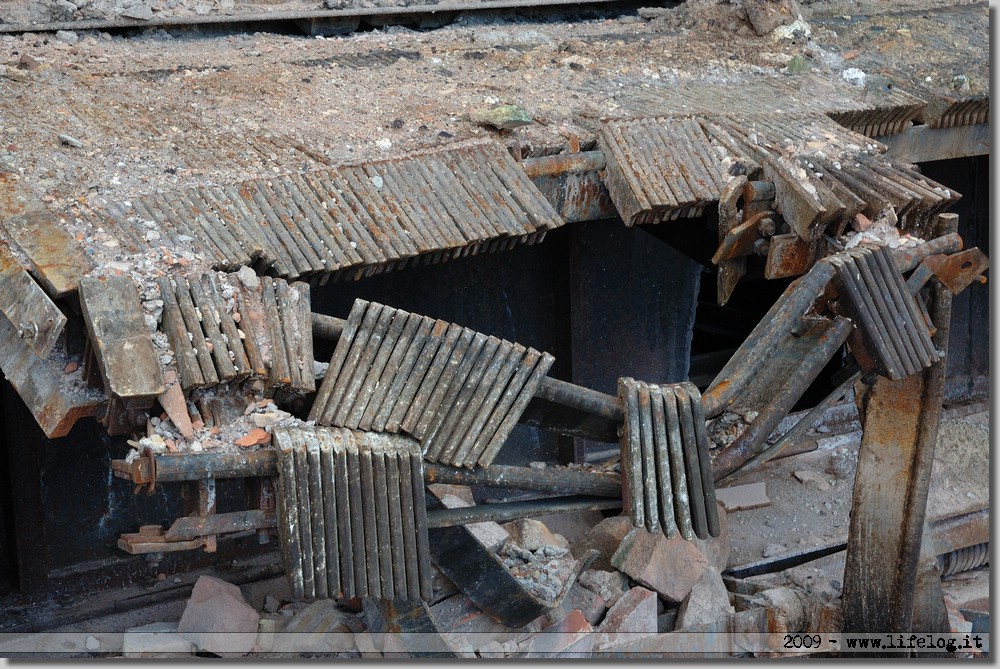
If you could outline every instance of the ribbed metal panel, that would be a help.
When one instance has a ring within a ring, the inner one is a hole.
[[[627,225],[655,223],[679,218],[701,216],[706,205],[717,200],[728,178],[726,158],[732,158],[725,148],[713,142],[696,119],[687,117],[621,120],[605,123],[600,133],[600,143],[608,161],[604,181],[619,213]]]
[[[278,477],[277,494],[279,529],[283,557],[295,599],[371,597],[390,599],[430,599],[431,579],[427,534],[425,494],[419,444],[409,437],[337,429],[296,427],[274,429],[273,436],[278,455]]]
[[[548,230],[561,226],[563,221],[502,145],[489,140],[392,159],[249,181],[233,186],[211,186],[133,199],[131,215],[113,204],[103,211],[87,211],[80,216],[114,230],[131,253],[141,251],[147,244],[132,231],[153,232],[172,246],[200,253],[215,269],[231,270],[247,264],[262,272],[269,270],[281,277],[359,278],[420,262],[428,263],[540,241]]]
[[[941,357],[931,341],[928,327],[913,296],[907,289],[904,280],[886,247],[870,248],[865,246],[828,257],[836,269],[842,291],[841,300],[846,313],[857,323],[859,330],[854,342],[864,350],[855,352],[865,371],[877,371],[891,379],[898,380],[927,368]]]
[[[619,378],[617,391],[625,409],[625,419],[621,430],[622,488],[624,508],[635,526],[654,533],[662,531],[668,538],[679,532],[686,540],[719,536],[720,529],[704,415],[701,406],[701,396],[696,386],[688,382],[664,385],[649,384],[629,378]]]
[[[313,371],[312,322],[309,285],[303,282],[289,283],[281,279],[262,277],[256,289],[247,288],[235,274],[221,279],[216,273],[210,273],[171,277],[163,276],[157,279],[163,305],[160,329],[166,334],[174,353],[181,384],[185,390],[216,385],[253,376],[266,379],[268,387],[289,387],[300,392],[312,392],[316,389]]]
[[[319,389],[309,418],[318,424],[390,433],[404,432],[419,440],[426,461],[469,467],[490,465],[554,361],[552,355],[454,325],[373,302],[356,300],[333,354],[327,373]]]

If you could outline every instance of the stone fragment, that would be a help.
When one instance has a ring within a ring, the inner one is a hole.
[[[91,635],[87,635],[85,642],[85,647],[90,651],[94,651],[98,650],[101,646],[100,640],[95,637]]]
[[[706,557],[711,564],[721,571],[726,570],[731,552],[731,547],[728,516],[724,507],[719,503],[718,512],[720,529],[719,536],[706,539],[693,538],[692,542]]]
[[[123,657],[137,659],[160,658],[175,658],[193,656],[197,649],[191,641],[177,633],[178,624],[171,622],[157,622],[125,630],[123,637]]]
[[[766,485],[763,481],[755,483],[739,485],[716,489],[716,497],[727,512],[751,509],[770,505],[771,502],[766,493]]]
[[[786,548],[782,545],[776,544],[767,544],[762,550],[762,557],[767,558],[776,557],[774,556],[780,555],[785,552]]]
[[[140,20],[149,20],[153,18],[152,10],[151,6],[143,2],[139,2],[123,8],[119,13],[122,17]]]
[[[436,626],[442,633],[447,632],[463,634],[496,634],[513,632],[514,630],[488,616],[464,595],[459,594],[442,601],[430,608],[431,616]]]
[[[253,649],[258,629],[259,613],[247,604],[238,586],[210,576],[200,576],[195,585],[176,630],[200,648],[225,657],[242,657]]]
[[[634,640],[639,637],[657,633],[657,597],[655,592],[641,587],[636,587],[629,589],[608,612],[604,620],[595,631],[598,636],[595,642],[595,648],[599,649]]]
[[[312,603],[289,620],[281,635],[273,643],[274,652],[338,652],[348,650],[354,647],[354,636],[347,623],[348,614],[341,610],[334,600],[322,599]]]
[[[257,413],[251,414],[251,419],[256,426],[262,428],[271,427],[292,416],[290,413],[282,410],[277,410],[272,412]]]
[[[258,625],[258,632],[255,644],[255,652],[266,653],[270,653],[274,651],[274,644],[281,637],[279,636],[284,630],[289,620],[283,617],[269,618],[261,618]]]
[[[58,30],[56,33],[56,39],[61,42],[69,44],[74,44],[79,41],[79,37],[77,33],[72,31],[64,30]]]
[[[770,33],[779,26],[792,23],[799,16],[799,10],[794,0],[744,0],[743,5],[748,19],[757,35],[763,36]]]
[[[687,596],[693,586],[701,577],[709,562],[696,546],[677,535],[671,540],[661,533],[652,534],[641,528],[635,528],[623,541],[611,559],[612,565],[640,584],[656,591],[667,601],[680,602]]]
[[[586,533],[580,540],[574,543],[571,550],[575,558],[580,559],[591,549],[598,550],[598,556],[590,566],[594,569],[609,571],[613,569],[610,560],[624,538],[633,528],[631,521],[627,516],[616,516],[603,520]]]
[[[587,569],[580,573],[577,581],[580,585],[600,595],[609,607],[614,605],[623,594],[629,589],[628,578],[619,571],[607,571],[595,569]]]
[[[465,527],[485,546],[491,550],[496,551],[511,537],[507,530],[498,523],[491,521],[469,524]],[[441,484],[434,484],[442,504],[447,508],[462,508],[475,505],[471,500],[471,489],[465,486],[457,486]]]
[[[591,624],[587,621],[582,612],[578,610],[573,610],[557,622],[547,627],[531,637],[527,647],[526,659],[539,658],[552,658],[556,657],[560,659],[583,658],[589,658],[594,646],[595,638]]]
[[[187,409],[187,405],[183,390],[178,382],[176,371],[170,370],[164,374],[164,382],[166,389],[159,397],[160,403],[166,413],[185,439],[192,439],[194,435],[194,427]]]
[[[480,125],[487,125],[499,129],[510,129],[531,124],[533,120],[530,114],[523,107],[516,105],[498,105],[488,109],[478,109],[470,112],[469,117],[471,121]]]
[[[678,612],[676,630],[690,630],[709,625],[723,619],[735,612],[734,606],[730,606],[728,592],[722,579],[721,573],[713,566],[707,566],[703,571],[701,577],[694,585]]]
[[[529,518],[524,518],[502,525],[503,529],[509,533],[512,540],[522,548],[529,551],[534,551],[545,546],[555,546],[568,549],[569,543],[561,536],[553,533],[540,521]]]
[[[273,613],[277,612],[278,608],[280,607],[280,603],[278,599],[269,594],[264,596],[263,610],[269,613]]]
[[[608,608],[606,602],[600,595],[576,582],[571,587],[566,596],[561,603],[560,608],[563,615],[567,615],[575,609],[581,611],[591,625],[596,625],[600,622]]]
[[[264,444],[270,442],[271,436],[267,431],[262,428],[254,428],[245,435],[239,439],[235,440],[235,444],[242,447],[249,447]]]
[[[244,264],[237,272],[237,275],[241,283],[246,287],[252,290],[256,290],[260,285],[260,279],[254,270]]]
[[[796,479],[803,483],[812,484],[821,491],[828,491],[832,487],[828,480],[820,473],[812,470],[798,470],[793,473]]]

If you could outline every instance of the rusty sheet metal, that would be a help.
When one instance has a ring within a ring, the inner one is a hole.
[[[113,206],[87,215],[128,239],[128,230],[141,223],[175,245],[202,252],[215,269],[232,270],[246,264],[286,279],[317,275],[322,279],[359,278],[420,262],[434,262],[475,253],[495,251],[542,240],[547,232],[564,222],[502,145],[491,141],[478,141],[381,161],[339,166],[331,169],[244,182],[229,186],[213,186],[133,199],[131,208]]]
[[[14,257],[6,244],[0,243],[0,311],[14,327],[27,346],[31,347],[40,358],[48,356],[59,337],[67,320],[65,316]]]
[[[679,533],[688,540],[718,536],[720,529],[704,415],[701,406],[701,395],[692,383],[656,385],[621,377],[618,382],[619,395],[625,407],[625,418],[621,438],[623,505],[634,526],[641,527],[652,533],[663,532],[669,539]]]
[[[895,380],[914,374],[933,364],[941,357],[931,340],[927,323],[924,319],[914,297],[908,289],[900,272],[896,268],[890,251],[882,246],[875,249],[858,247],[849,251],[830,256],[828,260],[836,268],[841,295],[839,303],[844,312],[858,325],[848,342],[864,373],[876,372]]]
[[[419,440],[426,461],[469,467],[490,465],[554,361],[551,355],[448,323],[363,300],[356,300],[338,342],[308,418],[320,424],[381,432],[405,432]]]
[[[125,275],[112,277],[87,277],[80,281],[80,298],[81,308],[106,391],[120,398],[150,398],[161,395],[165,389],[162,371],[146,323],[136,287],[131,277]]]
[[[182,387],[187,390],[253,377],[265,379],[268,388],[287,387],[305,394],[315,390],[312,347],[313,329],[309,285],[303,282],[292,283],[266,276],[259,279],[253,287],[246,285],[238,274],[224,275],[209,273],[157,278],[163,305],[160,328],[167,336],[176,359]]]
[[[711,140],[696,118],[678,117],[611,121],[604,124],[600,134],[600,144],[607,160],[603,179],[625,225],[650,224],[686,217],[699,217],[707,205],[716,201],[730,177],[727,167],[737,159]]]
[[[273,433],[278,455],[277,517],[283,556],[295,597],[311,599],[365,596],[388,599],[430,599],[432,594],[424,485],[419,445],[412,439],[397,435],[379,435],[336,428],[276,428]]]
[[[956,295],[974,282],[986,283],[986,278],[980,275],[989,268],[989,260],[986,256],[977,246],[951,255],[933,255],[926,258],[924,262],[943,285]]]

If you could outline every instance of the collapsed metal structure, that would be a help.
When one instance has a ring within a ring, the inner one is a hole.
[[[97,264],[46,209],[27,203],[1,223],[9,241],[0,250],[0,367],[48,438],[65,436],[79,419],[94,415],[109,434],[133,437],[136,450],[111,464],[115,475],[149,489],[166,482],[191,482],[197,490],[192,512],[165,529],[157,524],[120,537],[119,548],[139,555],[216,548],[216,537],[253,530],[264,540],[275,527],[295,596],[429,599],[432,561],[486,611],[512,625],[523,624],[560,601],[542,601],[527,591],[463,527],[475,521],[524,517],[571,509],[623,509],[635,526],[690,540],[718,535],[714,483],[779,452],[766,441],[830,360],[848,346],[847,382],[863,380],[865,428],[854,498],[844,595],[845,627],[860,631],[938,630],[942,605],[926,576],[936,563],[922,540],[927,487],[941,401],[951,297],[980,279],[989,262],[978,248],[964,250],[951,207],[961,196],[908,166],[884,158],[885,147],[857,131],[900,132],[922,109],[919,98],[898,94],[864,109],[776,114],[753,108],[743,115],[690,112],[604,120],[596,151],[519,161],[497,140],[462,143],[382,161],[139,198],[101,209],[78,206],[65,215],[79,225],[107,230],[135,258],[155,240],[169,249],[190,249],[202,262],[155,272]],[[728,301],[753,257],[763,257],[767,279],[797,277],[703,393],[695,385],[620,377],[617,397],[551,377],[552,354],[452,323],[359,298],[342,318],[313,311],[310,297],[329,280],[350,279],[543,241],[548,231],[603,212],[618,215],[626,225],[669,227],[679,219],[703,217],[717,208],[718,303]],[[563,434],[620,443],[621,474],[499,465],[494,462],[516,424],[526,422]],[[424,484],[447,482],[548,493],[548,498],[446,510]],[[735,441],[711,458],[705,422],[727,411],[757,414]],[[869,238],[847,249],[844,233],[880,218],[918,242],[893,249]],[[216,480],[256,479],[251,509],[219,513],[215,505]],[[75,383],[65,386],[71,324],[87,341]],[[270,403],[297,413],[261,418],[247,406]],[[193,434],[213,428],[223,445],[207,451]],[[959,107],[936,121],[945,128],[979,107]],[[180,438],[160,439],[152,419],[172,422]],[[336,342],[329,361],[316,361],[315,342]]]

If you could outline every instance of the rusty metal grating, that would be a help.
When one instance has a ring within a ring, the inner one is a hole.
[[[231,270],[248,264],[261,273],[270,271],[281,277],[359,278],[420,262],[431,263],[465,255],[507,249],[519,244],[541,241],[546,233],[564,222],[500,143],[486,141],[380,161],[244,182],[237,185],[194,188],[171,193],[156,194],[133,200],[130,207],[111,204],[101,211],[81,210],[80,220],[113,230],[128,251],[139,252],[149,246],[139,231],[201,254],[216,269]]]
[[[319,424],[390,433],[405,432],[420,441],[425,460],[457,466],[488,466],[494,459],[555,359],[548,354],[442,321],[371,302],[356,299],[308,418]]]
[[[607,166],[603,179],[614,203],[626,225],[658,223],[667,220],[700,216],[707,205],[717,200],[728,179],[728,166],[733,160],[725,148],[712,141],[696,118],[678,117],[613,121],[605,123],[600,133],[600,144],[607,158]]]
[[[174,353],[182,387],[187,390],[255,377],[266,379],[266,387],[286,386],[300,392],[312,392],[316,389],[313,368],[312,319],[309,285],[303,282],[289,283],[281,279],[261,277],[253,288],[244,284],[238,275],[231,275],[225,285],[214,272],[191,276],[159,277],[157,281],[163,305],[161,328],[168,338]]]
[[[713,476],[700,392],[690,382],[662,385],[651,384],[628,378],[619,378],[618,393],[625,410],[625,420],[621,429],[622,483],[623,505],[633,524],[654,533],[662,531],[667,537],[674,537],[678,530],[685,539],[716,537],[720,531]]]
[[[829,261],[836,268],[842,290],[842,303],[845,311],[859,327],[852,336],[852,350],[864,371],[877,371],[891,379],[898,380],[918,372],[930,366],[941,357],[931,341],[928,326],[913,295],[909,291],[889,251],[884,247],[860,247],[828,257]]]
[[[400,435],[382,435],[331,428],[275,428],[273,436],[278,456],[277,496],[279,532],[286,572],[290,575],[293,597],[311,599],[368,597],[390,599],[432,599],[425,495],[421,456],[418,442]]]

